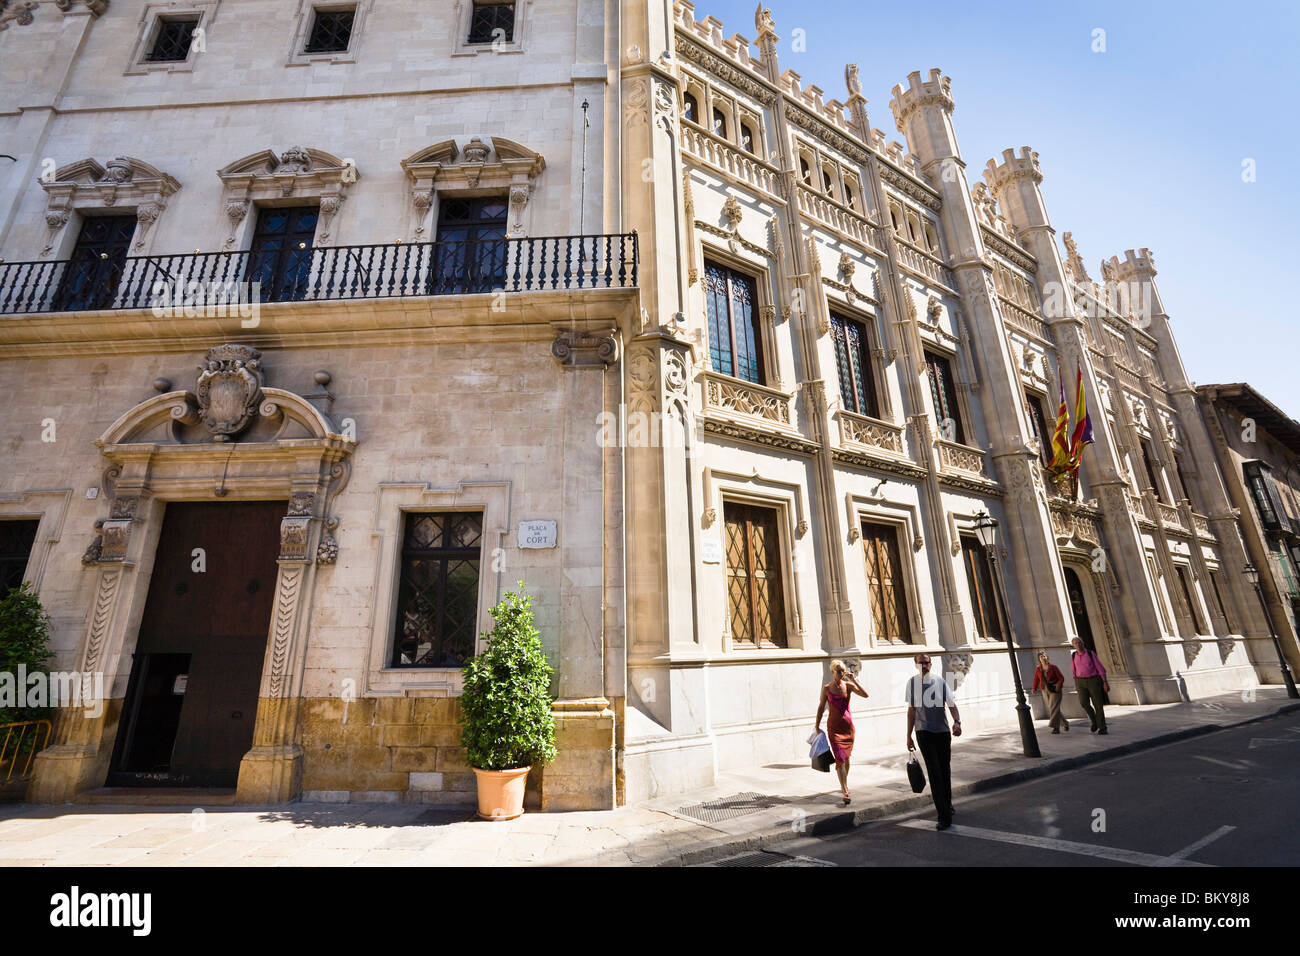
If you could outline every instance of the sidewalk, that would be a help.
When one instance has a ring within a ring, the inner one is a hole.
[[[856,751],[850,776],[853,805],[841,809],[834,775],[813,772],[804,761],[721,774],[715,787],[606,812],[529,813],[513,821],[492,823],[475,820],[470,809],[410,804],[296,804],[274,807],[137,807],[0,805],[0,865],[126,866],[399,865],[687,865],[712,861],[791,839],[843,829],[908,810],[933,809],[928,793],[913,795],[906,780],[902,753]],[[955,798],[1300,708],[1280,687],[1259,688],[1253,701],[1234,694],[1187,703],[1107,708],[1109,736],[1089,735],[1086,720],[1072,722],[1071,732],[1052,736],[1044,721],[1035,723],[1044,759],[1021,757],[1018,728],[956,740],[953,750],[953,786]]]

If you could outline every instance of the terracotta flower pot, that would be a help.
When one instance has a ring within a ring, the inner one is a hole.
[[[490,820],[509,820],[519,817],[523,812],[526,779],[531,767],[524,767],[506,770],[496,771],[473,768],[477,779],[478,817]]]

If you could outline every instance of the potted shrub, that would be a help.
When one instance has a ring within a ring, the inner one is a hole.
[[[492,611],[495,627],[487,636],[488,646],[466,666],[461,704],[463,722],[462,741],[467,761],[476,773],[479,817],[495,820],[513,819],[522,814],[526,778],[533,765],[546,763],[555,758],[555,727],[549,690],[552,669],[543,652],[540,635],[534,624],[530,597],[508,591]]]
[[[39,599],[29,583],[25,582],[0,595],[0,671],[16,675],[21,664],[28,674],[46,671],[51,655],[49,646],[50,620]],[[0,705],[0,724],[46,718],[50,712],[48,708],[5,708]]]

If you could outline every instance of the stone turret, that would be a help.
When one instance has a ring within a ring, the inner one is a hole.
[[[923,168],[940,159],[959,156],[955,133],[951,120],[955,105],[950,88],[951,80],[936,67],[929,71],[930,80],[922,81],[920,71],[909,73],[907,89],[897,84],[893,89],[890,104],[898,131],[905,135],[909,151],[918,157]]]
[[[1027,230],[1051,226],[1040,189],[1043,177],[1037,153],[1027,146],[1022,146],[1019,155],[1012,149],[1003,150],[1003,162],[999,165],[995,160],[989,159],[983,175],[1004,214],[1018,230]]]

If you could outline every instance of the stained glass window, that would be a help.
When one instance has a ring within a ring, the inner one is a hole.
[[[965,435],[949,360],[926,351],[925,358],[932,397],[937,418],[936,423],[940,436],[946,440],[965,444]],[[944,423],[951,422],[951,426]]]
[[[833,339],[842,400],[845,408],[859,414],[875,417],[879,415],[866,327],[860,322],[832,314],[831,318]]]
[[[711,364],[714,371],[758,384],[762,383],[764,372],[757,321],[756,285],[752,277],[705,260],[705,288]]]

